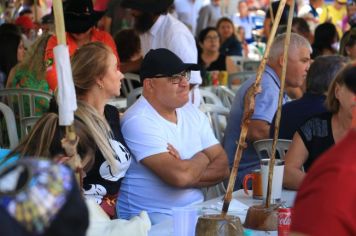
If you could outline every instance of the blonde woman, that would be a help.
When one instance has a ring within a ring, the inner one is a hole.
[[[98,235],[112,236],[117,235],[147,235],[147,232],[150,228],[150,222],[147,213],[143,212],[137,217],[132,218],[130,221],[118,219],[112,220],[105,214],[100,206],[90,199],[86,199],[86,207],[80,197],[76,202],[70,201],[70,203],[75,203],[75,205],[71,204],[69,208],[75,207],[76,214],[66,215],[66,220],[72,222],[76,225],[67,230],[63,229],[58,231],[58,227],[54,229],[56,224],[52,224],[47,228],[45,232],[52,232],[45,235],[53,235],[54,230],[57,230],[55,235],[85,235],[89,236]],[[59,126],[57,113],[47,113],[41,117],[21,143],[4,158],[0,157],[0,172],[5,167],[11,164],[18,158],[37,157],[46,157],[58,163],[67,163],[70,159],[63,147],[63,140],[65,133],[65,128]],[[20,202],[16,201],[19,195],[27,196],[26,192],[28,188],[36,189],[32,183],[27,186],[22,186],[15,191],[8,194],[0,189],[0,195],[8,200],[13,198],[12,207],[22,206],[25,200],[27,205],[37,205],[42,210],[39,214],[39,221],[28,223],[33,223],[33,230],[44,224],[48,223],[48,215],[44,215],[49,212],[56,213],[59,194],[60,186],[56,186],[56,194],[50,195],[54,201],[39,205],[35,194],[30,195],[29,197],[20,199]],[[78,138],[77,153],[81,157],[82,177],[87,173],[91,173],[90,169],[97,164],[94,158],[95,151],[97,146],[89,130],[85,124],[77,118],[74,121],[74,127]],[[0,228],[0,232],[10,232],[14,228],[4,226]],[[33,214],[30,208],[24,211],[19,213],[18,216],[25,214],[29,215]],[[67,177],[60,181],[68,187],[68,180],[71,179]],[[43,180],[40,184],[44,190]],[[44,191],[41,194],[52,194]],[[51,180],[43,179],[46,182]],[[46,167],[42,164],[41,168]],[[89,212],[89,221],[88,218],[88,210]]]
[[[76,113],[77,118],[83,121],[94,138],[97,146],[94,165],[83,180],[84,195],[88,198],[93,199],[98,203],[111,218],[115,218],[116,214],[115,210],[117,197],[119,193],[121,182],[131,162],[131,155],[125,143],[121,132],[119,112],[116,108],[107,104],[108,100],[116,96],[120,95],[121,79],[123,79],[123,75],[118,69],[118,64],[116,56],[109,47],[100,42],[93,42],[85,45],[78,49],[72,58],[72,66],[73,76],[78,102],[78,109]]]

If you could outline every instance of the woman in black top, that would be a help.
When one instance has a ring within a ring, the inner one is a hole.
[[[314,116],[306,121],[297,131],[293,137],[292,143],[285,157],[285,167],[283,183],[284,183],[284,187],[297,190],[305,175],[302,169],[303,166],[306,172],[315,160],[325,151],[343,138],[351,126],[353,113],[352,112],[356,105],[356,81],[354,77],[356,72],[356,64],[350,64],[341,71],[339,73],[329,87],[326,103],[329,112]]]
[[[78,102],[78,108],[75,114],[77,118],[85,124],[95,140],[97,147],[96,146],[95,160],[92,169],[87,173],[83,181],[84,197],[95,200],[111,218],[116,218],[116,200],[119,193],[121,182],[131,162],[131,155],[124,140],[121,132],[119,111],[114,107],[107,105],[108,100],[120,94],[121,81],[124,75],[118,70],[117,59],[110,48],[100,42],[93,42],[85,45],[77,50],[72,59],[72,66],[73,76]]]
[[[206,77],[207,71],[227,71],[228,73],[232,73],[237,72],[237,67],[231,59],[225,55],[224,55],[219,52],[220,44],[219,40],[220,40],[217,30],[213,27],[207,27],[201,31],[198,38],[199,42],[199,45],[201,49],[198,58],[198,64],[203,68],[201,71],[203,81]]]

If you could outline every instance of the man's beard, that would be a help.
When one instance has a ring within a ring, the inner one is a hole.
[[[136,17],[135,16],[134,28],[140,33],[144,33],[148,31],[153,25],[155,23],[154,18],[155,20],[155,15],[148,13],[142,12],[142,14]]]

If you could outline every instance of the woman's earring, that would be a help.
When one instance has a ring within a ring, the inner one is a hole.
[[[99,89],[103,89],[103,87],[100,83],[99,85],[98,83]]]

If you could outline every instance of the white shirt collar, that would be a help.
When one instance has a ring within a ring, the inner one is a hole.
[[[158,33],[159,27],[160,29],[164,21],[167,16],[168,15],[160,15],[156,22],[154,24],[151,28],[149,32],[150,32],[150,33],[153,37]]]

